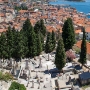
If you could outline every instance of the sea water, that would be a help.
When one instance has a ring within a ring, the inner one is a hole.
[[[85,2],[79,2],[73,1],[59,0],[54,1],[56,2],[51,2],[48,4],[55,5],[70,5],[72,7],[77,8],[75,9],[79,12],[84,12],[82,13],[86,14],[90,13],[90,0],[85,0]],[[88,16],[89,17],[90,19],[90,16]]]

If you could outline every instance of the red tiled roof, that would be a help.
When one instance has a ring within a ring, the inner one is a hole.
[[[86,27],[85,30],[85,32],[90,32],[90,27]]]
[[[0,29],[0,33],[5,32],[6,32],[7,29]]]
[[[87,49],[87,54],[90,54],[90,43],[88,42],[86,43]],[[80,42],[79,40],[76,44],[77,47],[81,48],[82,39]]]
[[[79,30],[75,30],[75,34],[78,34],[83,31]]]
[[[46,26],[47,31],[50,32],[54,31],[55,33],[56,29],[56,28],[52,26]]]

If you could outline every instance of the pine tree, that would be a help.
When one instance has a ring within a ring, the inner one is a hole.
[[[64,44],[65,50],[72,49],[72,47],[75,43],[75,35],[73,26],[72,21],[69,17],[65,22],[62,29],[63,33],[62,31],[62,36]]]
[[[86,38],[85,31],[84,27],[82,28],[83,32],[83,37],[81,46],[81,50],[80,57],[79,61],[82,65],[86,63],[86,55],[87,51],[86,42]]]
[[[58,42],[58,45],[56,51],[55,59],[55,63],[56,67],[60,70],[62,70],[63,66],[64,68],[65,62],[65,51],[63,41],[61,38]]]
[[[52,50],[54,50],[56,44],[55,35],[54,31],[52,31]]]
[[[45,48],[45,52],[48,53],[52,52],[52,46],[53,48],[52,43],[52,36],[50,32],[48,32],[47,37]]]

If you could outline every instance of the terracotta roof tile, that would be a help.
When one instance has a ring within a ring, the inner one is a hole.
[[[87,49],[87,54],[90,54],[90,43],[88,42],[86,43]],[[77,47],[80,48],[81,48],[81,45],[82,41],[78,41],[76,44]]]
[[[85,30],[85,32],[90,32],[90,27],[86,27]]]
[[[75,30],[75,34],[78,34],[83,31],[79,30]]]
[[[0,29],[0,33],[5,32],[6,32],[7,29]]]
[[[52,26],[46,26],[47,31],[50,32],[54,31],[55,33],[56,29],[56,28]]]

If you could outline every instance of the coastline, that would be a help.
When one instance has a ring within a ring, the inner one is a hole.
[[[48,0],[49,2],[48,2],[49,5],[53,5],[53,6],[60,6],[66,8],[67,7],[76,9],[78,13],[82,13],[86,18],[90,19],[90,16],[89,13],[86,13],[82,11],[77,10],[75,7],[68,4],[59,4],[59,3],[57,4],[53,2],[53,0],[50,0],[50,1]],[[69,2],[74,2],[74,1],[69,1]],[[65,1],[68,1],[68,0],[65,0]],[[52,1],[54,4],[52,4]]]
[[[64,0],[66,1],[77,2],[85,2],[85,0]]]

